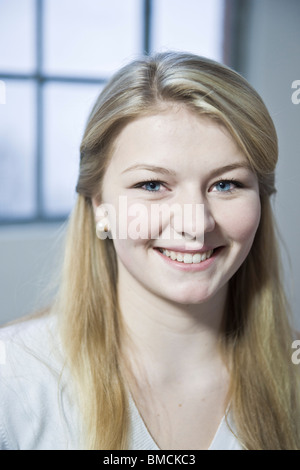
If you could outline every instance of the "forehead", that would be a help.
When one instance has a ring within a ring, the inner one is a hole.
[[[199,115],[183,106],[173,106],[152,114],[141,117],[132,121],[123,128],[114,143],[110,165],[120,172],[124,171],[129,165],[136,166],[143,163],[164,166],[172,166],[179,171],[199,168],[204,165],[222,165],[246,159],[223,124],[216,120],[204,115]]]

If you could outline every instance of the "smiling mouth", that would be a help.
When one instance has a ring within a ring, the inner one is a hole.
[[[193,253],[195,254],[187,253],[177,252],[169,250],[162,248],[157,248],[160,253],[174,261],[176,261],[187,264],[198,264],[210,258],[214,252],[216,250],[210,250],[205,252],[199,253]]]

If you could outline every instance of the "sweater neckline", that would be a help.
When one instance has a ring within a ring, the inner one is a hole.
[[[136,448],[148,450],[162,450],[157,444],[152,436],[145,423],[130,393],[130,404],[132,424],[132,441],[131,445],[132,449],[136,449]],[[230,449],[239,447],[238,441],[228,426],[227,421],[229,422],[231,428],[233,427],[229,415],[226,420],[225,414],[221,420],[214,436],[207,450],[215,450]]]

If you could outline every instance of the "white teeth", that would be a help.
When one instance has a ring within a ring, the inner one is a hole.
[[[201,256],[200,254],[196,254],[194,255],[193,256],[193,263],[200,263],[201,261]]]
[[[184,263],[193,263],[193,256],[190,254],[185,254],[183,258]]]
[[[196,264],[201,262],[211,257],[212,255],[214,250],[210,250],[204,253],[197,253],[193,255],[190,253],[181,253],[163,249],[159,249],[164,255],[174,260],[188,264]]]

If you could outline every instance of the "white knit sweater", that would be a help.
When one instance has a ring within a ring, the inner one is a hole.
[[[0,329],[0,450],[69,450],[80,449],[80,422],[67,371],[63,367],[64,362],[58,338],[55,317],[47,316],[37,319],[33,319],[22,322]],[[130,403],[131,419],[131,450],[160,450],[149,433],[132,399]],[[209,450],[240,450],[241,447],[223,419],[210,446]]]

